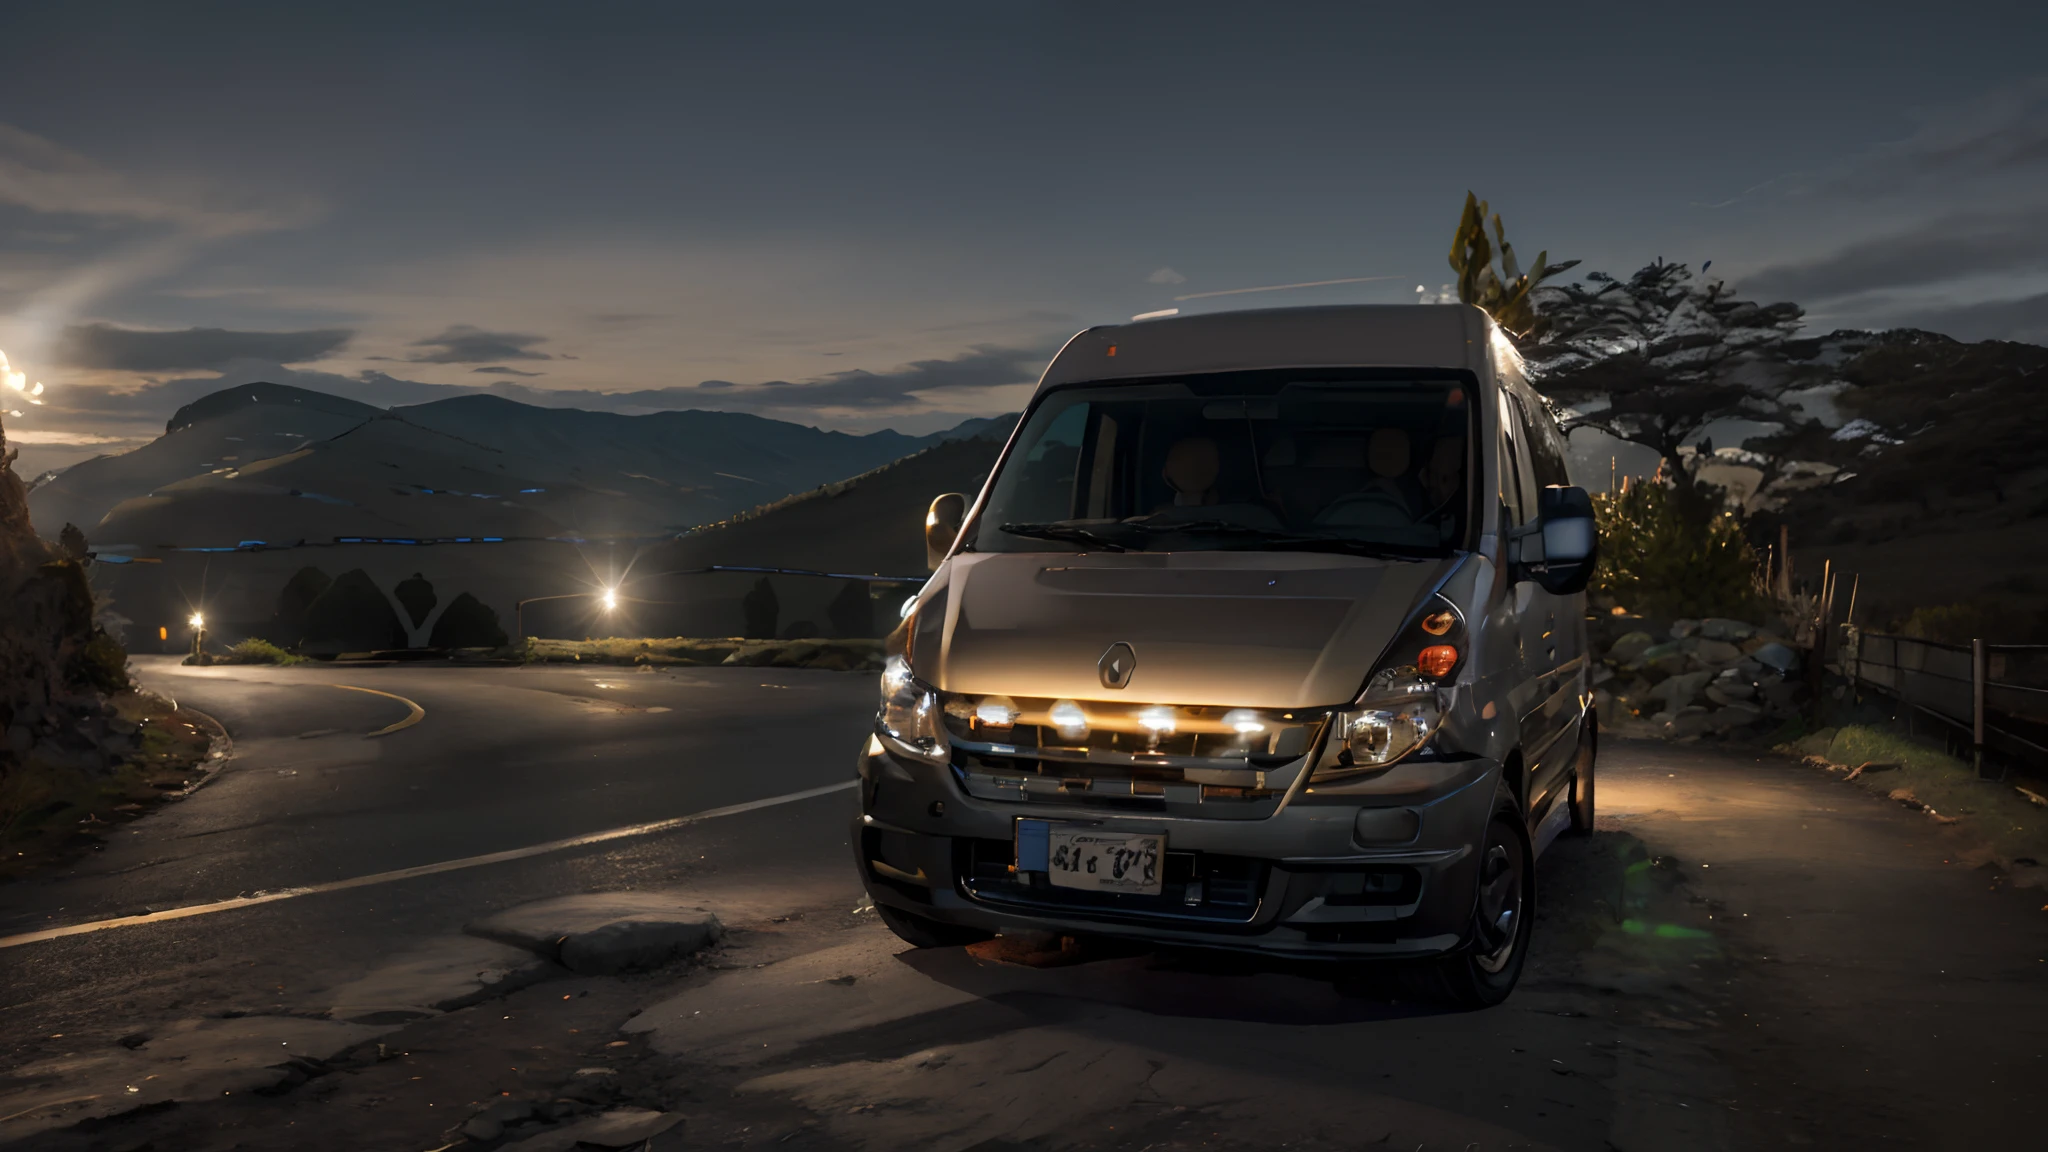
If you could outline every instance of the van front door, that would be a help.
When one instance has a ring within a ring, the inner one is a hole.
[[[1564,705],[1573,690],[1560,673],[1566,658],[1561,645],[1561,599],[1526,578],[1512,584],[1509,608],[1516,616],[1517,654],[1517,684],[1512,696],[1518,715],[1521,748],[1528,774],[1527,801],[1531,818],[1542,812],[1570,769],[1569,749],[1559,747],[1563,729],[1569,722]],[[1500,467],[1504,528],[1532,528],[1538,519],[1537,486],[1531,450],[1531,422],[1519,397],[1505,389],[1500,394]]]

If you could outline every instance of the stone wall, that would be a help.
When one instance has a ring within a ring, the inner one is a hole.
[[[1597,661],[1592,678],[1603,731],[1619,735],[1693,740],[1712,734],[1740,735],[1764,732],[1798,715],[1807,690],[1799,674],[1802,654],[1769,628],[1733,619],[1679,620],[1666,624],[1630,618],[1600,621],[1592,636]]]

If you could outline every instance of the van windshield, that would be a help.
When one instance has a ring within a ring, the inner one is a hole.
[[[1214,374],[1167,381],[1076,386],[1052,392],[1031,412],[976,522],[970,545],[980,551],[1129,551],[1244,550],[1335,551],[1388,556],[1440,556],[1464,546],[1471,508],[1472,383],[1464,374],[1289,370]]]

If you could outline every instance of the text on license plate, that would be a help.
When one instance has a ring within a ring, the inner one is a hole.
[[[1164,835],[1117,832],[1082,826],[1036,821],[1018,821],[1018,865],[1021,870],[1044,870],[1051,885],[1091,890],[1156,895],[1162,892],[1162,867],[1165,850]]]

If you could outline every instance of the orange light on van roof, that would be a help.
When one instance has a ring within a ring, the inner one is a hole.
[[[1117,346],[1115,345],[1108,346],[1106,355],[1113,358],[1117,353]]]
[[[1459,657],[1457,649],[1450,645],[1431,645],[1422,649],[1417,658],[1417,666],[1424,674],[1434,678],[1441,678],[1449,674],[1456,665]]]

